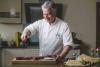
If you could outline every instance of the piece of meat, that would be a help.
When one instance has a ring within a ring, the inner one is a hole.
[[[36,56],[38,57],[33,57],[34,60],[38,60],[43,59],[45,58],[42,56]]]
[[[56,58],[56,55],[48,55],[46,56],[41,56],[33,57],[34,60],[38,60],[46,58],[44,57]]]
[[[33,58],[34,57],[25,56],[27,57],[21,56],[23,57],[16,57],[16,60],[32,60]]]

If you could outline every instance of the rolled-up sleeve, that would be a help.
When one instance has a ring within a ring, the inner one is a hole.
[[[72,36],[69,28],[67,24],[64,26],[63,39],[63,44],[64,46],[68,45],[74,47]]]

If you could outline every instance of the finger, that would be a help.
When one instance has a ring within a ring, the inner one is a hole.
[[[56,58],[56,63],[58,64],[60,60],[59,55],[57,55]]]
[[[27,36],[23,35],[22,36],[21,38],[22,42],[26,42],[27,40]]]

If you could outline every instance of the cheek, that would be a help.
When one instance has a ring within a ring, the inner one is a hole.
[[[45,18],[44,14],[43,17],[44,18]]]
[[[46,15],[43,15],[44,18],[46,18]]]
[[[45,15],[43,15],[43,18],[48,19],[50,19],[50,17]]]

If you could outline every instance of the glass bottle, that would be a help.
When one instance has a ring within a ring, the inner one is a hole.
[[[95,57],[95,49],[93,48],[91,48],[91,53],[90,53],[92,57]]]
[[[96,57],[100,57],[100,49],[98,47],[96,50]]]

